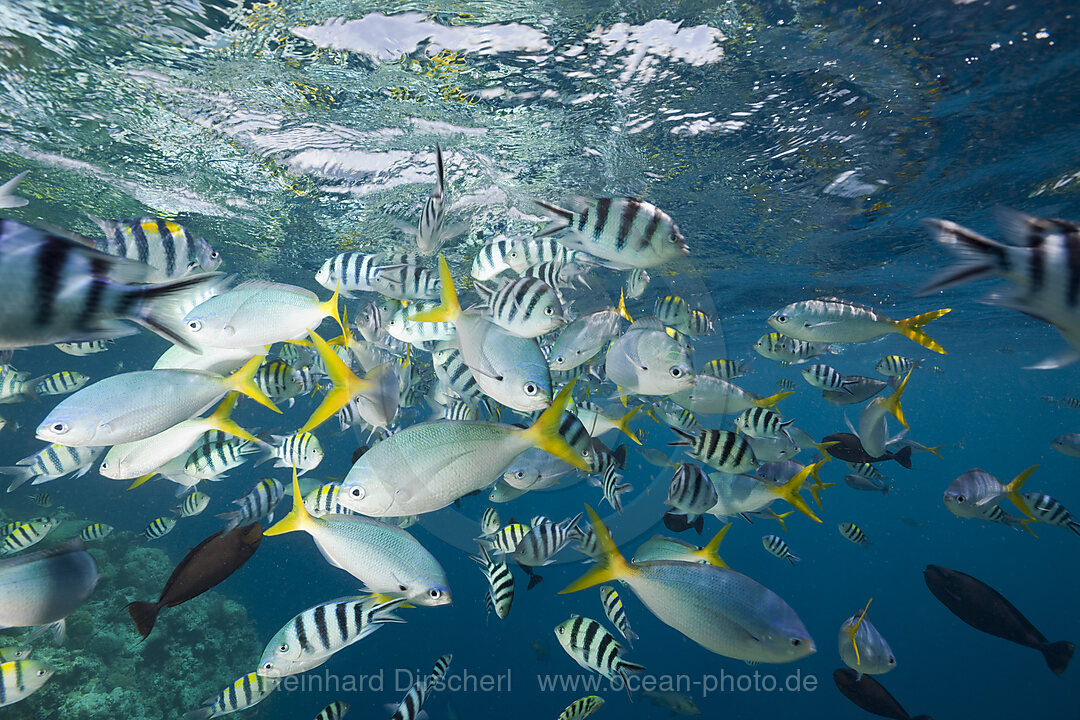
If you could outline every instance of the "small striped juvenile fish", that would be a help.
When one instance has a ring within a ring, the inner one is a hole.
[[[668,215],[652,204],[635,198],[618,198],[579,199],[575,201],[576,210],[570,210],[540,201],[535,201],[552,219],[535,237],[541,238],[566,229],[571,231],[570,236],[564,236],[561,243],[612,263],[621,268],[647,268],[662,264],[683,256],[689,251],[677,226]]]
[[[694,337],[711,334],[714,329],[714,324],[712,319],[705,311],[698,309],[691,309],[686,328],[683,332],[687,335]]]
[[[606,616],[632,648],[632,641],[639,637],[631,628],[626,616],[620,596],[614,588],[605,585],[600,587],[601,600]]]
[[[80,477],[86,474],[104,448],[98,447],[71,447],[53,443],[35,453],[17,462],[16,466],[0,467],[0,474],[10,475],[14,478],[7,491],[13,491],[25,483],[40,484],[60,478],[71,473],[76,473],[75,477]]]
[[[708,375],[729,381],[745,375],[749,373],[748,363],[742,361],[723,359],[717,359],[707,363],[700,370],[698,374]]]
[[[39,381],[34,390],[39,395],[47,395],[52,396],[72,393],[86,385],[90,378],[80,372],[62,371],[48,376]]]
[[[326,260],[315,275],[316,282],[330,291],[339,290],[342,297],[351,298],[354,292],[368,292],[375,291],[373,284],[381,259],[381,255],[355,252],[345,252]]]
[[[25,371],[20,372],[10,365],[1,365],[0,370],[0,403],[7,404],[21,401],[27,398],[32,398],[36,396],[35,389],[42,378],[30,378],[30,373]]]
[[[260,677],[279,678],[308,671],[323,664],[334,654],[368,636],[386,624],[405,622],[393,612],[405,602],[405,598],[395,598],[385,602],[366,596],[343,598],[316,605],[296,615],[284,625],[266,645],[257,672]]]
[[[311,491],[304,499],[305,506],[313,516],[320,517],[329,514],[358,514],[352,510],[340,504],[338,500],[340,492],[340,483],[326,483]]]
[[[291,400],[302,392],[302,386],[298,371],[281,359],[276,359],[262,364],[257,370],[254,377],[255,382],[264,393],[274,401],[280,401]]]
[[[647,413],[663,422],[673,429],[683,431],[687,433],[698,433],[700,427],[693,413],[669,400],[662,400],[654,405]]]
[[[883,473],[872,463],[858,462],[846,462],[847,466],[852,473],[860,477],[871,480],[884,480],[889,478]]]
[[[264,478],[257,483],[249,493],[232,502],[241,509],[232,512],[216,515],[227,522],[226,529],[222,532],[227,533],[240,524],[254,522],[269,514],[271,522],[273,517],[272,513],[284,496],[284,485],[272,478]]]
[[[445,239],[443,233],[446,200],[445,195],[445,182],[443,157],[440,144],[436,144],[436,184],[430,191],[418,222],[417,233],[417,245],[421,255],[431,255],[438,252]]]
[[[24,647],[9,646],[0,648],[0,663],[12,662],[18,660],[25,660],[32,654],[32,648]]]
[[[914,360],[900,356],[894,355],[883,357],[874,368],[878,373],[890,377],[905,377],[912,369],[921,366],[921,360]]]
[[[522,277],[505,282],[496,289],[492,290],[482,306],[487,317],[495,324],[515,335],[528,338],[538,337],[556,329],[565,322],[562,305],[556,292],[550,285],[539,279],[531,277]]]
[[[184,472],[193,478],[204,479],[221,479],[227,477],[226,472],[240,466],[246,461],[245,456],[260,450],[259,446],[239,438],[231,438],[226,440],[218,441],[201,445],[189,454],[184,465]]]
[[[272,448],[264,449],[264,455],[257,465],[272,458],[276,460],[274,467],[296,467],[299,476],[315,468],[321,463],[324,456],[324,451],[317,437],[308,432],[284,436],[270,435],[274,443]]]
[[[686,300],[679,296],[673,296],[669,295],[657,301],[655,308],[654,315],[665,325],[684,332],[689,325],[690,314],[691,310]]]
[[[30,499],[31,502],[42,507],[51,507],[53,503],[51,495],[46,492],[40,492],[33,495]]]
[[[546,263],[556,263],[564,265],[574,263],[582,254],[565,246],[560,242],[554,240],[541,238],[517,239],[508,249],[505,256],[506,261],[510,268],[520,275],[526,272],[527,268]]]
[[[180,504],[172,510],[181,518],[193,517],[202,513],[208,505],[210,500],[210,496],[200,491],[195,491],[186,495]]]
[[[89,341],[65,343],[56,343],[55,347],[66,354],[74,356],[84,356],[99,353],[108,350],[108,345],[113,341],[101,339]]]
[[[800,363],[830,351],[829,346],[825,344],[809,342],[787,337],[774,332],[764,335],[755,342],[753,349],[765,358],[784,363]]]
[[[571,658],[583,668],[597,672],[609,680],[614,680],[616,676],[621,677],[630,694],[625,672],[644,671],[643,666],[623,660],[620,656],[623,648],[607,630],[596,620],[572,614],[569,619],[555,627],[555,634],[560,644]]]
[[[606,463],[604,467],[600,485],[603,491],[604,498],[609,504],[618,514],[622,514],[622,508],[621,495],[633,489],[633,486],[629,483],[619,484],[623,477],[618,471],[618,466],[613,463]]]
[[[32,695],[44,685],[54,673],[54,669],[36,660],[28,660],[24,659],[7,662],[0,664],[0,707],[4,707],[18,702]]]
[[[384,296],[400,300],[431,300],[440,299],[441,285],[438,275],[418,265],[399,264],[381,266],[376,274],[372,284],[377,291]]]
[[[351,705],[344,701],[339,700],[332,703],[323,709],[313,720],[342,720]]]
[[[557,720],[582,720],[595,712],[604,704],[604,700],[595,694],[577,699],[566,708],[559,716]]]
[[[482,536],[489,536],[498,531],[501,526],[499,515],[497,510],[493,507],[489,507],[484,510],[480,523],[481,533]]]
[[[98,224],[105,235],[104,239],[95,240],[96,249],[108,255],[126,258],[148,265],[156,271],[147,277],[146,281],[151,282],[181,277],[197,267],[206,272],[215,270],[221,265],[222,259],[217,251],[207,242],[177,223],[158,218],[145,217],[134,220],[122,221],[91,218]]]
[[[786,559],[793,565],[801,559],[793,555],[789,546],[783,539],[775,535],[762,536],[762,542],[765,549],[774,556],[781,559]]]
[[[810,385],[819,389],[830,391],[850,391],[848,387],[849,381],[838,371],[830,366],[823,364],[814,364],[803,370],[801,374]]]
[[[29,548],[42,540],[56,527],[57,523],[47,518],[42,518],[23,522],[17,522],[6,535],[3,543],[0,547],[0,555],[7,556]]]
[[[391,717],[391,720],[417,720],[423,705],[427,698],[441,684],[452,658],[449,653],[440,657],[436,662],[432,672],[427,678],[420,679],[412,686]]]
[[[752,438],[775,438],[783,435],[789,438],[785,427],[795,422],[792,420],[784,421],[779,414],[772,410],[762,407],[753,407],[744,411],[735,418],[734,423],[743,433]]]
[[[507,254],[517,241],[500,236],[479,249],[474,257],[471,269],[471,276],[478,281],[488,281],[501,273],[512,269],[506,258]]]
[[[94,523],[82,529],[79,533],[80,539],[87,542],[99,540],[107,536],[112,532],[114,528],[108,524],[100,523]]]
[[[695,435],[673,428],[684,440],[668,443],[672,446],[689,446],[691,456],[718,470],[734,474],[744,473],[757,467],[758,463],[747,439],[733,432],[708,429],[702,429]]]
[[[781,390],[787,391],[788,390],[795,390],[797,386],[794,382],[789,379],[784,378],[776,382],[776,386]]]
[[[204,720],[229,714],[252,707],[268,697],[279,685],[280,679],[262,677],[252,672],[243,676],[214,696],[204,701],[204,707],[183,714],[184,720]]]
[[[687,522],[693,523],[697,516],[708,512],[718,502],[718,495],[715,486],[700,466],[690,463],[680,463],[676,468],[669,486],[668,494],[665,504],[686,515]]]
[[[486,540],[490,551],[494,554],[510,554],[514,553],[518,544],[521,540],[530,530],[529,526],[519,523],[511,523],[494,533],[491,537]]]
[[[1031,509],[1032,513],[1042,522],[1059,527],[1067,527],[1075,533],[1080,534],[1080,524],[1059,501],[1050,496],[1040,493],[1024,493],[1025,504]]]
[[[487,550],[482,543],[479,543],[480,556],[471,556],[473,560],[480,564],[483,573],[489,585],[488,596],[492,609],[500,620],[507,618],[510,611],[514,596],[514,581],[513,576],[506,562],[502,561],[497,563],[491,560]]]
[[[176,524],[177,520],[175,517],[167,516],[164,516],[153,519],[146,528],[144,532],[145,537],[149,540],[155,540],[160,538],[172,531]]]
[[[651,279],[647,271],[640,268],[635,268],[628,273],[624,287],[625,299],[635,299],[639,298],[643,295],[649,284]]]
[[[535,518],[529,532],[524,535],[515,547],[513,559],[521,565],[532,567],[550,564],[553,557],[571,541],[580,537],[580,531],[575,527],[583,513],[579,513],[575,517],[556,524],[542,518]],[[544,520],[537,524],[537,520]]]
[[[552,288],[561,303],[563,299],[562,291],[579,286],[590,288],[586,279],[586,276],[590,269],[576,263],[563,263],[559,261],[550,261],[528,266],[522,273],[522,277],[532,278],[543,282]]]
[[[863,531],[854,524],[847,522],[838,523],[838,528],[842,536],[853,543],[864,546],[871,543]]]

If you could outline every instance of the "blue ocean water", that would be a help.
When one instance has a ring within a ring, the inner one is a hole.
[[[1077,718],[1075,668],[1055,678],[1037,652],[980,633],[959,621],[928,592],[920,572],[931,563],[961,570],[991,584],[1052,640],[1080,638],[1076,610],[1075,535],[1064,528],[1037,527],[1038,537],[951,516],[940,496],[953,477],[978,466],[1007,481],[1029,465],[1041,465],[1027,485],[1080,512],[1075,460],[1049,448],[1054,436],[1079,429],[1080,411],[1045,403],[1040,396],[1079,396],[1078,365],[1044,373],[1023,369],[1065,347],[1052,327],[979,301],[1001,282],[983,282],[919,299],[913,293],[949,261],[918,224],[923,217],[944,217],[996,238],[993,210],[1000,205],[1047,217],[1080,218],[1077,16],[1069,2],[714,3],[476,2],[433,7],[414,3],[186,2],[0,3],[0,181],[28,168],[20,193],[32,201],[5,216],[94,234],[87,217],[173,217],[216,244],[230,272],[317,288],[312,276],[324,259],[344,249],[405,247],[395,220],[414,222],[431,181],[431,148],[438,140],[447,152],[452,216],[471,230],[446,249],[457,268],[498,232],[530,232],[528,198],[634,193],[665,209],[679,224],[691,248],[689,260],[658,271],[635,316],[669,293],[685,296],[717,318],[717,333],[695,343],[695,364],[721,357],[753,359],[744,387],[768,396],[785,377],[800,387],[781,409],[815,437],[846,430],[844,409],[825,403],[796,374],[752,352],[770,313],[790,302],[828,293],[876,306],[898,319],[945,306],[955,310],[928,328],[949,353],[939,357],[895,335],[871,344],[844,346],[826,361],[844,372],[866,375],[888,353],[924,358],[903,400],[913,440],[941,448],[941,458],[917,452],[912,470],[884,463],[895,487],[888,497],[847,489],[839,461],[824,467],[822,525],[794,514],[783,537],[802,560],[794,567],[765,553],[760,537],[779,531],[775,522],[737,520],[719,551],[728,563],[783,596],[816,640],[817,653],[794,664],[751,666],[709,653],[655,619],[627,589],[621,593],[638,640],[625,656],[648,667],[644,677],[691,697],[704,716],[864,717],[833,686],[839,624],[873,597],[870,617],[897,654],[897,668],[880,679],[909,712],[935,716]],[[603,619],[598,590],[556,594],[588,567],[567,549],[531,592],[517,569],[518,593],[507,621],[484,617],[483,584],[468,536],[488,502],[472,496],[411,529],[447,570],[456,601],[449,607],[401,611],[408,623],[380,630],[241,717],[311,717],[333,699],[346,699],[355,715],[378,715],[445,651],[454,653],[450,683],[425,706],[432,718],[493,714],[553,718],[575,698],[595,691],[607,701],[601,713],[663,718],[669,711],[603,683],[597,689],[559,646],[551,630],[572,612]],[[357,591],[352,577],[322,562],[309,536],[268,537],[252,560],[218,589],[243,604],[263,641],[303,608]],[[46,486],[58,503],[86,518],[136,532],[175,503],[174,486],[160,480],[132,491],[93,472]],[[13,364],[38,374],[68,369],[99,377],[149,367],[167,345],[146,333],[121,339],[105,354],[73,359],[47,347],[17,352]],[[625,517],[609,519],[624,553],[660,531],[669,474],[631,452]],[[212,506],[157,543],[175,561],[220,525],[213,517],[267,472],[246,465],[210,488]],[[499,506],[503,518],[566,517],[600,502],[600,491],[582,484]],[[0,407],[20,428],[3,430],[1,465],[40,449],[32,431],[53,400]],[[340,479],[361,439],[329,424],[318,432],[328,455],[314,476]],[[244,427],[286,431],[304,422],[312,402],[303,400],[279,418],[247,403],[235,415]],[[681,458],[666,428],[642,418],[647,446]],[[859,524],[873,544],[857,548],[835,530],[844,520]],[[595,296],[616,298],[621,278],[611,272],[594,283]],[[50,717],[32,697],[9,712],[15,717]],[[2,507],[27,516],[41,512],[16,493]],[[701,545],[723,525],[710,517],[698,541]]]

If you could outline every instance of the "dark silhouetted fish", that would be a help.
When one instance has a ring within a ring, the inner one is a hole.
[[[688,522],[686,514],[675,514],[669,510],[663,517],[664,525],[670,530],[674,532],[682,532],[693,527],[700,536],[703,530],[704,515],[700,515],[692,522]]]
[[[870,713],[895,720],[930,720],[929,716],[921,715],[912,718],[886,689],[871,676],[865,674],[857,681],[858,672],[850,668],[841,668],[834,671],[833,676],[836,686],[845,697],[862,709]]]
[[[243,565],[254,553],[259,546],[263,535],[261,526],[258,522],[235,528],[229,532],[219,531],[193,548],[177,566],[169,578],[157,602],[132,602],[127,607],[139,633],[145,639],[150,633],[161,610],[165,607],[174,607],[202,594],[222,582]]]
[[[1049,667],[1056,675],[1063,673],[1074,652],[1074,643],[1063,641],[1051,643],[1004,597],[990,586],[964,573],[935,565],[929,565],[924,572],[924,578],[929,589],[945,606],[964,622],[981,631],[1042,652]]]
[[[821,440],[822,445],[832,442],[833,444],[825,449],[832,456],[844,461],[856,463],[863,462],[870,463],[894,460],[907,469],[911,468],[912,447],[905,447],[896,453],[888,452],[879,457],[871,456],[866,452],[857,436],[851,433],[836,433],[825,437]]]

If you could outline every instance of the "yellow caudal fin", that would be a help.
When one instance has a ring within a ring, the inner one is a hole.
[[[1029,518],[1020,518],[1018,521],[1022,529],[1029,534],[1038,539],[1038,535],[1028,526],[1033,522],[1040,522],[1037,520],[1033,520]]]
[[[399,596],[392,596],[379,593],[371,593],[366,595],[366,599],[374,601],[379,604],[396,601],[402,598]],[[418,606],[405,602],[397,606],[399,609],[414,609]]]
[[[260,355],[252,358],[240,368],[226,378],[227,387],[248,397],[278,413],[282,413],[271,400],[258,386],[254,379],[255,374],[264,361],[265,356]]]
[[[770,509],[771,516],[778,522],[785,533],[788,532],[785,520],[790,515],[795,511],[790,511],[780,514],[776,513],[775,510]]]
[[[586,507],[590,525],[597,540],[597,545],[600,555],[596,564],[582,576],[559,592],[559,594],[573,593],[597,585],[633,576],[635,572],[619,551],[611,536],[610,532],[593,509],[587,503]]]
[[[331,347],[315,331],[309,331],[309,336],[314,344],[333,385],[306,423],[298,430],[297,434],[310,431],[332,417],[354,397],[361,392],[374,387],[375,382],[358,378]]]
[[[909,427],[904,417],[900,401],[913,370],[910,370],[904,379],[892,394],[882,402],[882,406],[895,417],[905,428]]]
[[[857,632],[866,616],[869,607],[872,602],[871,597],[859,618],[855,623],[845,628],[845,632],[849,638],[855,651],[857,665],[861,665],[861,659],[859,649],[856,640]]]
[[[625,291],[621,289],[619,302],[617,309],[618,314],[629,322],[634,323],[633,319],[628,312],[625,303]]]
[[[942,445],[941,446],[925,447],[926,451],[934,455],[940,459],[943,459],[943,456],[938,452],[946,446]]]
[[[770,490],[793,506],[797,510],[818,523],[823,522],[814,513],[798,492],[801,488],[807,477],[821,465],[828,461],[828,457],[800,470],[794,477],[782,486],[771,486]]]
[[[1005,487],[1005,491],[1012,502],[1027,518],[1034,522],[1039,522],[1038,518],[1032,514],[1031,510],[1021,492],[1023,486],[1039,465],[1034,465],[1024,470]],[[1023,529],[1027,530],[1026,525]]]
[[[837,441],[827,441],[829,442],[814,443],[814,447],[821,456],[829,456],[827,450],[833,446],[840,443]],[[813,476],[817,482],[821,482],[815,471]]]
[[[263,531],[263,536],[272,536],[306,529],[311,525],[312,517],[305,505],[298,481],[296,468],[293,467],[292,492],[293,502],[291,511],[282,519],[269,528]]]
[[[823,483],[819,480],[808,485],[808,490],[811,494],[815,502],[819,509],[823,507],[820,498],[820,492],[830,487],[836,486],[838,483]]]
[[[948,354],[942,347],[920,328],[950,312],[952,308],[946,308],[922,314],[902,320],[895,321],[896,328],[898,333],[927,348],[941,354]]]
[[[152,478],[157,473],[150,473],[145,475],[141,476],[133,481],[132,484],[128,486],[127,490],[129,491],[134,489],[144,484]]]
[[[206,427],[224,432],[253,443],[259,443],[260,441],[233,421],[230,416],[238,401],[239,397],[239,392],[230,392],[210,416],[206,417]]]
[[[327,301],[319,305],[320,310],[335,320],[342,332],[342,336],[347,340],[349,335],[346,324],[342,319],[339,309],[340,280],[331,298]]]
[[[754,405],[764,408],[775,409],[777,404],[782,400],[791,395],[795,394],[795,391],[781,391],[773,395],[755,400]]]
[[[714,566],[726,568],[730,567],[718,554],[718,548],[731,527],[732,523],[728,523],[720,529],[707,545],[695,554],[700,559]]]
[[[440,305],[435,308],[417,313],[410,318],[414,321],[419,322],[453,322],[459,317],[461,310],[457,294],[449,268],[444,256],[440,253],[438,261],[441,285],[440,296]]]
[[[519,431],[532,445],[586,472],[591,470],[581,455],[570,446],[559,432],[564,412],[576,383],[575,378],[560,390],[551,404],[530,427]]]
[[[643,406],[636,406],[620,418],[613,423],[617,428],[638,445],[642,444],[641,440],[629,429],[629,421],[641,410]]]

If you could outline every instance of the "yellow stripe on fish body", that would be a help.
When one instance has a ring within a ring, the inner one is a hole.
[[[519,523],[513,523],[506,526],[494,533],[488,541],[489,547],[496,554],[512,554],[516,549],[518,544],[530,530],[529,526]]]
[[[88,542],[102,539],[111,533],[114,528],[108,524],[100,523],[93,523],[80,531],[79,536],[82,540]]]
[[[595,695],[591,695],[577,699],[572,703],[559,715],[558,720],[582,720],[596,712],[604,703],[603,699]]]
[[[775,535],[762,536],[762,541],[763,545],[768,552],[778,558],[787,560],[793,565],[801,559],[793,555],[789,546],[783,539]]]
[[[205,510],[211,498],[206,494],[199,491],[195,491],[188,494],[174,511],[178,513],[179,517],[185,518],[199,515]]]
[[[914,360],[896,355],[891,355],[885,357],[879,361],[875,367],[876,372],[889,377],[901,377],[905,375],[912,369],[919,366],[922,362],[919,360]]]
[[[841,534],[847,539],[853,543],[864,546],[868,545],[870,541],[863,531],[854,524],[849,522],[843,522],[838,524],[838,528]]]
[[[631,628],[625,613],[620,596],[614,588],[605,585],[600,587],[601,600],[606,615],[609,620],[632,647],[632,641],[639,637]]]
[[[268,697],[280,684],[280,678],[264,678],[252,672],[243,676],[204,703],[204,707],[184,714],[185,720],[203,720],[232,713],[252,707]]]
[[[56,525],[53,521],[40,519],[17,523],[6,536],[0,550],[0,555],[9,555],[26,549],[43,540]]]
[[[177,521],[175,517],[170,517],[162,516],[151,521],[144,532],[147,539],[152,540],[158,539],[172,531],[175,526]]]
[[[82,373],[67,371],[62,371],[45,377],[36,385],[35,392],[39,395],[59,395],[71,393],[83,387],[91,379]]]
[[[717,359],[709,362],[700,369],[699,374],[709,375],[726,380],[732,380],[747,374],[749,371],[746,363],[740,361],[724,359]]]
[[[44,685],[54,673],[54,669],[39,661],[30,659],[9,661],[0,664],[0,707],[11,705],[32,695]]]

